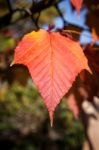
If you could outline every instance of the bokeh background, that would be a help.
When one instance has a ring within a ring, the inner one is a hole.
[[[99,94],[98,76],[99,70],[99,62],[98,58],[99,54],[99,44],[98,40],[99,30],[99,0],[84,0],[80,14],[80,16],[78,16],[77,12],[71,4],[70,0],[4,0],[0,0],[0,149],[5,150],[71,150],[82,150],[85,141],[87,140],[89,144],[90,150],[99,150],[93,148],[93,145],[87,133],[89,126],[89,120],[90,114],[85,112],[87,111],[82,109],[82,101],[87,99],[91,101],[93,105],[95,110],[99,110],[98,105],[98,101],[97,99],[97,104],[92,101],[94,97],[98,99]],[[64,29],[79,32],[79,34],[72,34],[72,31],[70,34],[74,40],[79,41],[84,49],[86,49],[85,53],[89,61],[89,64],[95,76],[90,75],[86,72],[84,72],[79,76],[71,89],[68,94],[62,100],[55,111],[54,124],[53,128],[50,127],[50,123],[48,113],[43,101],[34,84],[26,67],[22,65],[15,65],[10,67],[11,62],[13,61],[14,51],[15,48],[18,43],[25,34],[34,30],[38,30],[39,28],[48,29],[48,25],[54,25],[54,30]],[[92,34],[94,37],[94,43],[93,41]],[[97,127],[97,131],[99,134],[99,130]],[[92,113],[91,117],[95,116]]]

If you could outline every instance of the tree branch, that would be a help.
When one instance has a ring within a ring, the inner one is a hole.
[[[41,1],[37,3],[33,3],[33,4],[29,11],[31,12],[31,14],[35,15],[33,14],[38,13],[42,11],[47,8],[49,8],[49,7],[57,4],[65,0],[52,0],[54,1],[50,0],[46,3],[43,1]],[[10,23],[11,25],[11,19],[13,14],[17,11],[21,12],[24,10],[22,9],[18,9],[12,10],[11,6],[8,0],[8,5],[10,12],[4,16],[2,17],[0,17],[0,28],[2,28],[9,25]],[[31,15],[25,11],[23,12],[25,12],[23,16],[19,18],[19,20],[23,19],[23,18],[31,16],[29,17],[33,16]]]

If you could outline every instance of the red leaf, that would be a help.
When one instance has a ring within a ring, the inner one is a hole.
[[[69,107],[73,113],[75,118],[77,119],[79,114],[79,110],[75,99],[76,99],[75,95],[76,94],[72,93],[68,96],[67,102],[69,106]]]
[[[15,50],[14,61],[15,64],[23,64],[27,66],[29,70],[33,80],[38,88],[41,94],[48,109],[51,121],[51,125],[53,121],[53,114],[55,109],[57,105],[65,94],[66,94],[72,85],[72,84],[75,79],[75,78],[82,69],[86,69],[90,71],[90,70],[87,64],[87,60],[85,56],[84,55],[83,51],[78,43],[73,41],[67,37],[63,36],[58,32],[49,32],[44,30],[40,30],[37,32],[34,31],[24,36],[24,37]]]
[[[79,16],[80,12],[82,6],[83,0],[71,0],[72,5],[74,6],[77,11],[77,12]]]

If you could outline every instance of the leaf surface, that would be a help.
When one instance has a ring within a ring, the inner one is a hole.
[[[18,45],[15,50],[14,60],[14,64],[23,64],[27,66],[31,75],[33,80],[42,96],[47,107],[49,112],[51,122],[52,124],[53,118],[53,114],[56,107],[62,98],[68,91],[72,85],[73,82],[78,74],[82,69],[86,69],[90,71],[89,66],[88,68],[87,60],[84,54],[82,49],[79,44],[79,43],[73,41],[67,37],[63,36],[58,32],[50,32],[40,29],[42,30],[40,30],[36,32],[34,31],[24,36],[22,40]]]
[[[72,5],[74,6],[77,11],[77,12],[79,16],[80,12],[82,6],[83,0],[71,0]]]

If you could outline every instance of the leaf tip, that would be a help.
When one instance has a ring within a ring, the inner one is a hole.
[[[55,112],[51,111],[49,112],[50,122],[51,127],[53,127],[53,119],[54,113]]]
[[[93,73],[91,69],[89,68],[91,67],[88,67],[88,71],[92,76]]]
[[[14,64],[14,61],[12,61],[10,65],[11,68]]]

